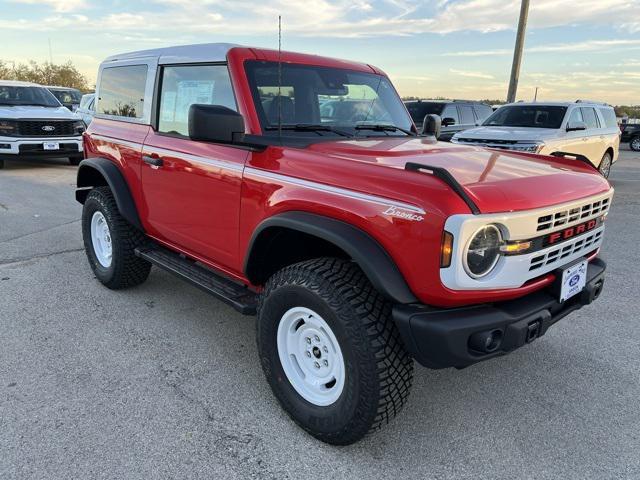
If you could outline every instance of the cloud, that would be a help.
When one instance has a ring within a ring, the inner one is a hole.
[[[570,53],[577,52],[582,52],[599,51],[621,47],[640,46],[640,39],[614,39],[610,40],[592,40],[580,42],[542,45],[531,47],[524,46],[527,53],[543,53],[566,52]],[[499,56],[504,55],[513,55],[513,49],[495,49],[493,50],[487,50],[450,52],[442,53],[440,56],[451,57]]]
[[[516,0],[476,0],[440,1],[426,9],[424,3],[405,0],[316,0],[312,3],[286,0],[265,0],[258,2],[251,0],[151,0],[135,11],[92,16],[92,22],[84,22],[85,28],[107,28],[113,30],[126,30],[134,27],[138,30],[161,30],[186,33],[223,33],[228,35],[241,34],[245,36],[271,34],[275,33],[278,14],[283,16],[283,27],[286,35],[298,36],[359,38],[363,37],[408,36],[426,33],[444,34],[462,31],[494,32],[514,29],[517,23],[520,2]],[[529,28],[544,28],[571,24],[590,25],[617,25],[626,32],[640,31],[640,23],[633,21],[640,10],[640,0],[582,0],[578,9],[574,0],[536,0],[530,7]],[[87,6],[86,0],[11,0],[23,3],[47,5],[57,13],[69,13]],[[145,20],[133,26],[132,19],[142,16]],[[504,54],[502,50],[486,51],[480,54]],[[35,29],[43,29],[36,22],[32,22]],[[123,23],[116,22],[120,18],[124,19]]]
[[[54,11],[59,12],[70,12],[78,10],[87,7],[86,0],[12,0],[13,2],[18,3],[37,5],[45,5],[51,7]]]
[[[494,76],[492,75],[481,72],[473,71],[467,71],[455,69],[449,69],[449,73],[450,72],[454,74],[466,77],[480,79],[494,79]]]

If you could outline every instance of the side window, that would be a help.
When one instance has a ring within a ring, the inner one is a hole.
[[[596,129],[600,128],[599,122],[597,118],[596,113],[594,109],[590,107],[582,107],[581,110],[584,121],[589,129]]]
[[[452,118],[454,121],[453,125],[454,124],[459,124],[460,122],[456,106],[452,104],[448,104],[444,109],[442,113],[442,119],[448,118]]]
[[[237,111],[236,104],[227,67],[226,65],[197,65],[195,66],[168,66],[163,68],[160,98],[160,103],[158,127],[159,132],[188,135],[188,117],[189,107],[193,104],[200,104],[221,105]]]
[[[477,104],[479,105],[474,105],[474,110],[475,110],[478,123],[483,123],[493,112],[493,111],[490,106],[485,105]]]
[[[97,113],[124,117],[137,118],[141,118],[143,114],[144,96],[148,67],[145,65],[134,65],[132,66],[111,67],[103,69],[100,82],[97,105]]]
[[[618,128],[617,120],[615,112],[613,108],[599,108],[600,112],[607,128]]]
[[[571,113],[568,123],[584,122],[583,116],[580,108],[575,108]]]
[[[461,115],[461,124],[469,125],[470,124],[475,124],[475,120],[472,107],[467,105],[459,106],[459,107]]]

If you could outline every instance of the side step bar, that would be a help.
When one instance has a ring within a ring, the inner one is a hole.
[[[239,312],[246,315],[255,315],[257,307],[257,294],[253,292],[244,286],[234,282],[200,265],[196,262],[158,245],[147,247],[135,249],[136,255],[190,283],[230,305]]]

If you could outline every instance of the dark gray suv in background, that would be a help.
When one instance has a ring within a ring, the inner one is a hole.
[[[434,114],[439,115],[442,121],[442,125],[441,132],[438,139],[444,141],[450,141],[453,135],[458,132],[475,127],[480,124],[493,113],[492,107],[484,103],[461,100],[414,100],[404,102],[419,132],[421,130],[424,118],[427,114]]]

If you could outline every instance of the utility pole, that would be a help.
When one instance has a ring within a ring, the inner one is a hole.
[[[509,103],[516,101],[516,95],[520,71],[521,62],[524,45],[526,26],[528,16],[529,4],[529,0],[522,0],[515,46],[510,80],[507,101]]]

